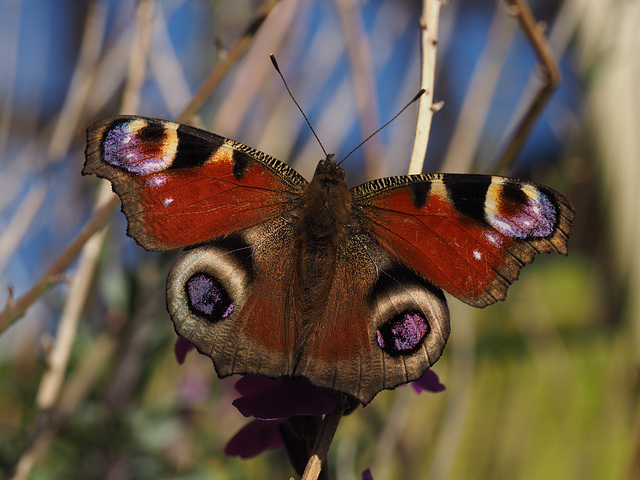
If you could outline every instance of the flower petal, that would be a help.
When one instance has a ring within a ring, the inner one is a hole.
[[[362,480],[373,480],[373,477],[370,469],[368,468],[362,472]]]
[[[183,364],[185,360],[188,353],[196,347],[181,337],[178,337],[174,346],[174,352],[176,359],[179,364]]]
[[[279,421],[270,421],[254,420],[237,432],[226,445],[224,452],[226,456],[237,456],[244,459],[253,457],[261,453],[266,450],[276,449],[283,446],[282,439],[278,431],[278,427]]]
[[[245,375],[238,380],[235,385],[236,390],[243,396],[247,396],[263,390],[276,387],[279,383],[278,380],[270,379],[270,378],[258,375]]]
[[[314,387],[307,379],[301,378],[299,379],[284,379],[271,388],[264,389],[249,395],[236,399],[232,404],[245,416],[252,416],[264,420],[271,420],[303,415],[319,416],[333,411],[335,404],[335,393],[328,389]]]
[[[438,376],[435,372],[431,370],[427,370],[423,376],[419,379],[411,383],[414,390],[419,394],[423,391],[429,391],[435,393],[443,391],[446,388],[444,384],[440,383]]]

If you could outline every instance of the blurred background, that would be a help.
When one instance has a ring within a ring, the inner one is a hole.
[[[187,122],[253,146],[287,162],[309,179],[322,152],[271,65],[267,54],[275,53],[286,78],[326,148],[341,158],[411,99],[419,87],[421,1],[386,0],[224,0],[62,1],[4,0],[0,2],[0,301],[11,305],[40,281],[46,285],[40,298],[0,336],[0,478],[61,479],[217,479],[288,478],[293,474],[282,451],[269,452],[247,461],[223,456],[224,445],[247,421],[232,406],[234,379],[218,380],[209,359],[192,352],[182,366],[174,358],[175,333],[165,309],[164,284],[175,253],[147,253],[126,236],[124,215],[112,213],[105,233],[81,251],[71,243],[90,219],[106,182],[81,176],[86,126],[105,117],[124,112],[177,120],[214,70],[221,82],[186,117]],[[531,8],[546,30],[564,78],[511,170],[512,175],[546,184],[568,196],[577,211],[568,257],[544,255],[524,270],[503,303],[478,311],[450,298],[452,334],[444,355],[434,368],[447,388],[444,393],[416,395],[409,387],[380,393],[372,404],[342,419],[329,459],[333,479],[357,479],[366,467],[380,479],[636,479],[640,470],[639,350],[640,328],[640,200],[640,88],[640,2],[617,0],[531,0]],[[503,1],[449,0],[441,10],[435,100],[445,104],[434,117],[424,172],[491,172],[505,146],[514,123],[540,82],[532,49]],[[346,160],[347,181],[353,186],[372,178],[407,173],[417,110],[413,107]],[[51,274],[50,265],[67,248],[73,261],[62,277]]]

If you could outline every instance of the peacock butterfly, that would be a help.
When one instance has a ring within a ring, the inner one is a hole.
[[[147,250],[158,251],[183,248],[167,279],[167,307],[177,332],[212,359],[218,375],[257,374],[273,377],[304,376],[315,385],[345,392],[367,405],[378,392],[418,378],[440,357],[449,335],[449,313],[443,290],[470,305],[481,308],[505,298],[508,287],[537,253],[554,251],[565,255],[574,211],[569,201],[556,191],[535,183],[494,176],[451,174],[414,175],[377,179],[348,190],[344,170],[329,156],[319,162],[311,183],[283,162],[243,144],[187,125],[136,116],[117,116],[96,123],[87,130],[86,162],[82,173],[108,179],[121,200],[128,223],[128,234]]]

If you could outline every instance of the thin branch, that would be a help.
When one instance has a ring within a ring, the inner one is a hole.
[[[0,334],[22,317],[30,306],[53,285],[61,281],[63,273],[78,256],[83,246],[93,234],[99,230],[119,204],[119,198],[114,195],[107,203],[98,209],[80,233],[52,263],[42,277],[22,296],[17,300],[10,300],[0,315]]]
[[[257,97],[263,93],[266,82],[270,83],[273,78],[273,68],[270,62],[265,61],[268,54],[275,53],[279,56],[282,49],[294,28],[300,6],[299,1],[287,1],[279,3],[262,23],[253,38],[252,43],[234,70],[234,80],[228,84],[213,117],[209,120],[208,125],[213,131],[219,131],[227,135],[235,135],[239,130],[247,117],[255,106]],[[254,127],[257,131],[247,133],[249,137],[257,138],[256,134],[262,137],[269,137],[268,118],[265,123],[259,122]],[[282,91],[278,90],[271,95],[266,94],[266,102],[272,106],[265,108],[274,116],[276,108],[270,108],[278,103],[278,99],[287,98],[281,96]],[[282,123],[278,122],[279,127],[278,136],[282,134]],[[258,145],[267,145],[260,141],[256,141]],[[288,100],[285,105],[291,106]]]
[[[421,98],[418,105],[418,115],[411,158],[408,174],[421,174],[427,150],[432,119],[434,113],[441,108],[442,104],[433,104],[435,77],[435,69],[438,39],[438,26],[440,10],[443,0],[423,0],[423,10],[421,19],[422,37],[422,53],[421,88],[425,90],[425,94]]]
[[[210,96],[214,90],[229,71],[245,53],[251,45],[256,34],[269,14],[277,4],[279,0],[266,0],[256,18],[248,28],[241,39],[237,43],[228,53],[224,59],[220,61],[195,94],[190,102],[185,108],[182,113],[178,118],[179,122],[186,121],[196,113]]]
[[[64,378],[80,315],[90,288],[91,281],[106,232],[105,228],[92,237],[83,245],[77,271],[71,284],[71,288],[66,300],[59,324],[55,342],[48,358],[48,367],[42,377],[36,403],[41,410],[48,410],[56,403]],[[123,111],[130,111],[138,106],[140,89],[146,72],[146,61],[150,40],[143,38],[150,34],[149,24],[153,21],[154,0],[141,0],[136,11],[137,32],[135,46],[131,51],[128,80],[123,96]],[[114,197],[107,183],[102,182],[96,202],[96,210]]]
[[[96,65],[98,63],[104,39],[107,19],[106,5],[98,1],[92,1],[89,7],[81,41],[81,48],[63,106],[56,120],[48,148],[47,155],[49,162],[58,161],[64,158],[74,137],[78,123],[89,96]]]
[[[487,122],[490,106],[513,38],[517,29],[516,24],[505,14],[503,3],[497,3],[491,23],[487,40],[480,57],[477,61],[462,103],[453,133],[449,141],[448,149],[441,166],[441,171],[452,173],[472,173],[474,169],[474,161],[481,139],[483,128]]]
[[[75,341],[78,322],[88,294],[98,258],[106,232],[106,228],[91,237],[83,246],[77,270],[72,281],[58,325],[55,342],[47,358],[47,367],[41,379],[36,400],[36,405],[40,410],[45,411],[53,407],[58,399],[60,390],[65,377],[68,362],[72,347]],[[101,189],[103,203],[112,194],[107,189]]]
[[[312,452],[302,476],[300,480],[317,480],[326,461],[326,457],[339,423],[343,415],[347,405],[347,396],[338,393],[337,398],[337,402],[333,412],[326,415],[324,419],[314,445]]]
[[[155,6],[155,0],[140,0],[136,13],[137,19],[137,27],[135,31],[133,45],[137,48],[133,48],[129,57],[128,73],[122,101],[121,114],[135,113],[139,110],[140,96],[140,92],[147,73],[147,67]]]
[[[498,173],[504,173],[509,169],[529,136],[538,118],[551,97],[553,92],[561,82],[561,74],[544,34],[543,28],[536,21],[525,0],[505,0],[511,11],[517,18],[520,25],[531,44],[541,64],[541,73],[544,78],[544,83],[536,94],[522,119],[518,124],[512,137],[494,171]]]

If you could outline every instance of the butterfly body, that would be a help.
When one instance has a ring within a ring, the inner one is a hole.
[[[320,161],[311,183],[283,163],[246,145],[191,127],[144,117],[124,116],[101,121],[88,129],[85,172],[109,179],[121,199],[128,222],[128,234],[149,251],[183,248],[167,279],[167,307],[178,333],[212,358],[219,376],[250,373],[271,376],[306,376],[313,384],[348,393],[366,404],[380,391],[419,378],[439,357],[449,336],[449,315],[442,289],[471,305],[481,307],[502,299],[522,268],[539,252],[555,251],[564,254],[574,209],[561,194],[541,185],[500,177],[473,175],[417,175],[379,179],[348,189],[344,171],[330,156]]]

